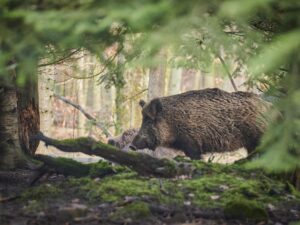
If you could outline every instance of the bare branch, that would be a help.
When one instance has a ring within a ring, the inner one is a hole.
[[[149,89],[147,88],[145,89],[144,89],[138,92],[132,96],[128,97],[130,98],[124,99],[126,100],[122,103],[128,102],[127,101],[131,100],[140,95]]]
[[[39,64],[38,67],[43,67],[51,65],[58,64],[64,61],[69,58],[73,55],[77,53],[82,49],[80,48],[78,49],[77,49],[73,51],[70,52],[70,53],[59,59],[51,62],[49,63]]]
[[[233,87],[235,91],[239,91],[238,90],[234,82],[232,75],[235,73],[236,73],[237,70],[236,70],[231,74],[223,58],[219,55],[217,55],[218,58],[221,62],[228,76]]]
[[[97,73],[90,76],[72,76],[68,74],[66,74],[66,76],[76,79],[90,79],[96,77],[100,75],[107,69],[108,65],[114,61],[120,52],[121,52],[122,48],[120,48],[116,53],[105,62],[104,66],[101,70],[101,71]]]
[[[106,137],[110,137],[112,136],[110,132],[106,129],[104,124],[98,121],[90,114],[83,109],[80,105],[76,104],[64,97],[56,94],[53,95],[53,96],[70,105],[79,110],[88,120],[92,121],[92,124],[98,127],[102,130]]]

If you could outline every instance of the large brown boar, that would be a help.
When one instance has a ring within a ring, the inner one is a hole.
[[[188,92],[176,95],[153,99],[147,104],[141,100],[140,104],[142,108],[143,121],[140,130],[133,140],[132,145],[137,149],[148,148],[154,150],[158,146],[164,146],[183,150],[186,155],[193,159],[200,159],[202,154],[214,152],[221,152],[232,151],[244,147],[250,152],[254,150],[258,144],[260,139],[266,128],[266,121],[262,115],[268,109],[268,103],[264,102],[258,95],[246,92],[240,92],[229,93],[216,88]]]

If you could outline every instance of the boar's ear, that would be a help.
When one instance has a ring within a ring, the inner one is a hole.
[[[154,120],[159,112],[162,111],[162,104],[160,100],[158,99],[153,99],[149,104],[147,107],[146,109],[145,107],[144,113],[148,116],[153,120]]]
[[[142,98],[139,102],[139,105],[143,108],[146,103]]]

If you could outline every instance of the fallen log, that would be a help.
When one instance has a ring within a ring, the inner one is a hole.
[[[74,139],[70,139],[58,140],[47,137],[40,132],[33,138],[44,142],[46,146],[50,145],[55,147],[62,151],[67,152],[80,152],[84,153],[88,155],[92,155],[99,156],[110,161],[126,166],[135,171],[140,175],[146,176],[167,177],[167,178],[174,177],[182,175],[190,175],[193,170],[193,166],[188,163],[176,162],[171,160],[165,159],[158,159],[146,154],[135,152],[128,152],[122,151],[112,145],[106,144],[89,137],[85,137]]]

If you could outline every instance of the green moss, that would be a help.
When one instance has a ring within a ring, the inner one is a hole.
[[[114,221],[123,221],[126,219],[132,219],[136,221],[139,220],[144,220],[152,215],[150,210],[148,204],[144,202],[138,201],[139,202],[134,202],[130,204],[120,208],[112,214],[111,213],[110,219],[112,219]]]
[[[176,162],[171,161],[173,160],[162,159],[162,162],[163,160],[165,164],[164,169],[164,173],[167,174],[176,174],[176,171],[178,168],[177,167],[175,163]],[[177,171],[177,172],[181,172],[179,171]]]
[[[127,168],[122,166],[114,165],[110,162],[102,160],[99,161],[99,162],[91,164],[89,164],[89,175],[92,177],[103,177],[104,175],[117,173],[121,173],[130,170]]]
[[[102,149],[106,149],[110,151],[119,151],[119,149],[112,145],[103,143],[99,141],[99,142],[96,143],[94,147],[97,148]]]
[[[229,200],[238,198],[251,200],[251,198],[263,203],[267,202],[271,203],[275,203],[283,200],[284,185],[279,181],[270,179],[259,172],[258,173],[235,166],[213,165],[215,164],[200,162],[202,163],[195,163],[195,167],[201,167],[201,170],[195,172],[195,176],[191,179],[180,181],[181,188],[185,195],[185,199],[189,198],[189,194],[193,196],[190,200],[192,203],[200,207],[208,207],[212,208],[217,207],[223,207]],[[271,191],[275,189],[277,191]]]
[[[122,201],[125,197],[130,196],[136,196],[142,198],[146,196],[150,197],[158,202],[169,204],[176,203],[182,204],[184,197],[183,193],[179,190],[175,192],[174,186],[174,182],[167,179],[157,179],[155,178],[151,179],[139,177],[136,173],[130,172],[125,172],[112,176],[107,177],[100,180],[95,180],[88,178],[83,178],[77,179],[73,178],[68,180],[67,187],[77,187],[78,189],[77,193],[83,196],[87,200],[92,203],[101,201],[104,202],[115,202]]]
[[[103,177],[103,176],[130,170],[127,168],[122,166],[114,165],[110,162],[102,160],[96,163],[92,163],[88,164],[81,163],[72,159],[60,157],[56,158],[50,156],[44,155],[39,155],[38,158],[46,163],[46,165],[65,175],[69,176],[68,175],[76,177],[82,177],[86,176],[97,177]]]
[[[101,200],[107,202],[114,202],[118,201],[122,199],[126,196],[141,196],[145,195],[154,196],[160,196],[160,191],[157,184],[155,185],[150,185],[147,180],[142,179],[138,178],[124,178],[124,176],[119,178],[117,177],[108,177],[103,179],[101,183],[95,185],[95,183],[91,182],[86,185],[82,188],[87,191],[87,196],[89,200]]]
[[[43,209],[43,207],[44,205],[40,202],[36,200],[30,200],[32,201],[28,201],[28,203],[24,206],[22,210],[26,213],[36,213]]]
[[[260,203],[270,203],[274,204],[277,202],[283,201],[285,197],[282,193],[286,192],[285,184],[275,180],[270,179],[264,175],[256,172],[228,166],[209,164],[201,162],[197,162],[194,167],[201,168],[198,174],[191,179],[180,180],[162,179],[153,178],[151,179],[138,176],[137,173],[124,171],[112,176],[106,177],[97,182],[92,179],[74,179],[69,181],[71,186],[77,186],[79,190],[89,202],[97,202],[101,201],[108,202],[116,202],[121,201],[127,196],[135,196],[139,197],[148,196],[163,204],[172,204],[183,205],[185,201],[189,201],[196,206],[209,208],[224,207],[227,203],[233,199],[238,199],[255,200]],[[105,164],[101,165],[105,168]],[[106,164],[108,168],[111,166]]]
[[[54,198],[60,196],[63,192],[59,187],[49,184],[44,184],[33,188],[31,188],[22,193],[21,198],[23,200],[34,200],[49,199]]]
[[[80,138],[72,139],[67,139],[59,140],[58,143],[60,144],[73,146],[80,145],[84,145],[90,143],[91,139],[87,137],[78,137]]]
[[[238,199],[240,200],[233,200],[227,203],[224,208],[224,213],[226,217],[234,219],[249,219],[257,222],[260,221],[264,221],[268,220],[268,214],[267,212],[262,205],[257,203],[256,201],[252,201],[243,199]]]
[[[89,173],[90,169],[90,165],[81,163],[72,159],[60,157],[56,158],[55,159],[56,163],[54,166],[55,169],[60,170],[58,171],[66,175],[69,175],[77,177],[87,176]]]

